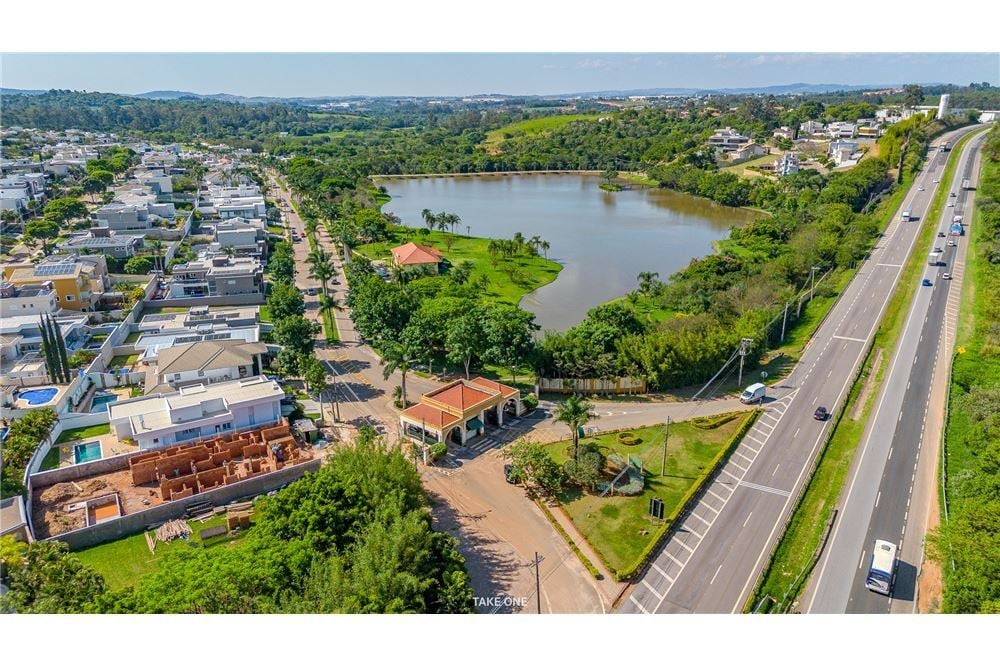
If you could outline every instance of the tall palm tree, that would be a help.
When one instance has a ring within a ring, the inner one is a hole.
[[[541,236],[535,235],[528,240],[528,242],[534,249],[537,254],[538,248],[542,241]]]
[[[638,273],[637,277],[639,284],[639,290],[641,294],[646,295],[652,293],[659,275],[658,272],[653,272],[646,271]]]
[[[426,225],[429,230],[433,230],[436,224],[436,218],[435,214],[431,212],[429,208],[422,209],[421,215]]]
[[[440,231],[447,231],[449,224],[451,214],[442,211],[442,212],[436,215],[435,219],[437,227]]]
[[[162,249],[163,245],[160,240],[154,240],[150,242],[150,248],[153,253],[154,264],[154,268],[161,271],[163,270],[162,261]]]
[[[550,243],[546,240],[542,240],[539,245],[543,252],[546,259],[547,259],[547,253],[550,248]]]
[[[401,374],[401,398],[404,408],[407,407],[405,378],[410,368],[410,363],[416,356],[410,345],[406,343],[402,343],[392,342],[386,346],[382,352],[380,363],[383,367],[383,376],[386,381],[395,371],[399,370]]]
[[[308,260],[310,267],[309,277],[320,281],[324,298],[328,295],[327,283],[335,274],[335,270],[331,261],[327,253],[319,248],[311,253]]]
[[[453,234],[456,226],[461,223],[461,217],[454,213],[448,213],[447,216],[447,220],[451,228]]]
[[[556,406],[554,413],[555,420],[565,423],[571,430],[573,442],[574,460],[578,460],[579,434],[579,429],[590,421],[598,418],[597,414],[593,412],[593,405],[588,401],[577,394],[573,394],[567,399]]]

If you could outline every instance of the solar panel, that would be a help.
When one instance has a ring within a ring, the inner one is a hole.
[[[74,272],[76,264],[52,264],[50,265],[45,265],[35,266],[34,275],[39,276],[48,276],[70,274]]]

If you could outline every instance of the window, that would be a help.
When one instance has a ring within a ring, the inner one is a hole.
[[[235,280],[227,280],[226,283],[228,285],[236,285],[237,281]]]
[[[203,370],[198,370],[198,377],[204,377],[205,373]]]
[[[74,297],[71,295],[67,295],[66,298],[67,302],[70,302],[74,300]]]

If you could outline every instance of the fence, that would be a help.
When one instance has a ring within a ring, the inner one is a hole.
[[[536,392],[596,394],[641,394],[646,392],[646,378],[636,378],[620,377],[611,379],[589,378],[539,378],[536,387]]]

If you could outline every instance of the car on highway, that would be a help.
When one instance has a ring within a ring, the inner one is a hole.
[[[951,274],[947,272],[946,272],[942,274],[942,279],[947,280],[951,280]]]
[[[937,237],[939,238],[943,238],[946,236],[944,232],[940,231],[937,233]]]
[[[949,196],[952,197],[956,197],[956,193],[955,192],[951,192]]]
[[[933,283],[929,280],[929,279],[925,278],[922,281],[922,286],[932,286]]]
[[[955,241],[952,239],[950,240],[949,240],[947,245],[950,247],[954,247],[957,245]]]
[[[926,189],[922,185],[918,187],[918,191],[923,191]]]
[[[825,421],[829,415],[827,408],[823,406],[816,407],[814,414],[814,419],[821,421]]]
[[[947,207],[954,207],[954,203],[953,201],[949,201],[947,205]]]
[[[934,180],[933,178],[933,183],[937,184],[938,183],[940,182],[940,179],[935,178]]]

